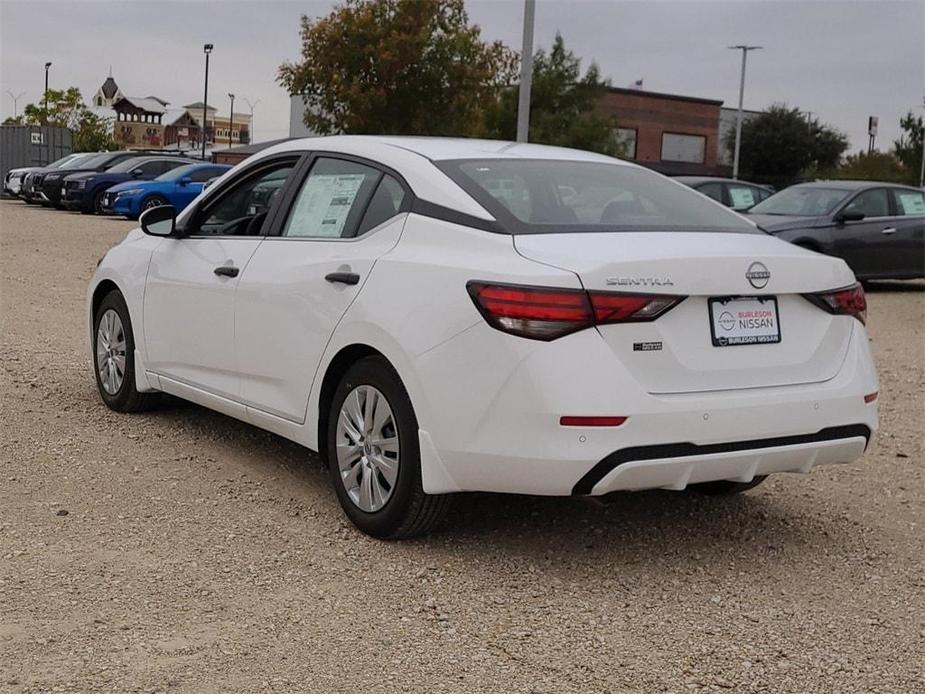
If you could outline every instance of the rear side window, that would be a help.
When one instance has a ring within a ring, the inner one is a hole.
[[[225,170],[223,169],[207,168],[203,168],[194,171],[188,175],[192,182],[199,183],[205,182],[223,174]]]
[[[405,196],[405,192],[401,185],[391,176],[384,174],[370,201],[356,234],[358,236],[362,235],[379,225],[395,216],[400,210]]]
[[[892,191],[897,212],[901,216],[925,216],[925,196],[922,192],[897,189],[893,189]]]
[[[348,238],[356,235],[360,221],[382,176],[380,170],[355,162],[323,157],[316,160],[297,195],[282,234],[287,237],[327,239]]]
[[[511,233],[559,233],[573,231],[647,231],[712,230],[763,233],[738,215],[705,199],[701,193],[676,183],[659,174],[640,167],[599,162],[510,158],[444,161],[437,165],[487,209]]]

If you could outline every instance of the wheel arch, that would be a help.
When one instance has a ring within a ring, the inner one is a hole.
[[[99,306],[105,296],[112,291],[118,291],[122,293],[121,288],[111,279],[106,278],[100,281],[96,286],[93,291],[91,302],[90,320],[91,324],[91,334],[94,320]]]
[[[318,403],[317,434],[318,453],[327,464],[327,429],[330,406],[335,392],[340,381],[353,364],[366,357],[377,356],[389,361],[382,352],[367,344],[355,343],[343,347],[338,351],[328,364],[320,387]]]

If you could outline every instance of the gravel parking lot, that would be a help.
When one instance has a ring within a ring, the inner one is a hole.
[[[871,335],[881,379],[879,442],[860,464],[775,479],[739,498],[714,499],[670,492],[624,494],[607,506],[587,500],[471,495],[461,497],[448,526],[430,538],[395,545],[360,536],[344,519],[317,458],[296,445],[221,415],[176,400],[146,415],[114,415],[98,400],[85,347],[84,294],[97,259],[131,227],[131,222],[54,212],[7,200],[0,204],[0,427],[0,691],[319,691],[667,692],[732,690],[750,692],[925,692],[923,380],[925,373],[925,282],[886,284],[869,293]]]

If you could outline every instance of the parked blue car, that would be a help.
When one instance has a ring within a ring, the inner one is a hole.
[[[101,208],[103,213],[121,215],[135,220],[146,210],[160,205],[171,204],[180,212],[201,193],[206,182],[225,173],[231,167],[227,165],[209,164],[194,164],[171,170],[151,181],[130,181],[118,184],[108,189],[102,199]]]

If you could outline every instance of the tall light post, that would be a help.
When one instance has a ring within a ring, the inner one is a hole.
[[[746,67],[747,55],[749,51],[762,49],[763,46],[736,45],[727,47],[731,50],[742,50],[742,58],[740,84],[736,132],[734,151],[733,172],[733,180],[738,178],[741,143],[741,134],[743,119],[743,107]]]
[[[6,90],[6,94],[8,94],[13,101],[14,107],[14,118],[18,118],[18,101],[25,93],[24,91],[14,95],[11,90]]]
[[[520,80],[516,138],[517,142],[527,142],[529,132],[530,106],[533,66],[533,46],[535,15],[535,0],[525,0],[524,7],[524,14]]]
[[[52,65],[52,62],[46,62],[44,66],[45,72],[45,79],[43,96],[45,117],[44,115],[45,125],[47,125],[48,119],[48,100],[49,78],[49,70]]]
[[[230,100],[230,112],[229,131],[228,135],[229,145],[229,149],[232,148],[233,126],[233,118],[234,114],[233,109],[235,97],[234,93],[228,93]]]
[[[250,142],[254,142],[254,130],[253,126],[254,120],[254,108],[262,101],[259,98],[252,103],[249,99],[245,98],[244,99],[248,106],[250,111],[251,120],[249,130]]]
[[[209,57],[214,47],[212,43],[208,43],[203,45],[203,49],[205,56],[205,74],[204,87],[203,110],[203,114],[201,126],[201,144],[202,160],[205,161],[206,157],[206,133],[207,117],[208,87]]]

